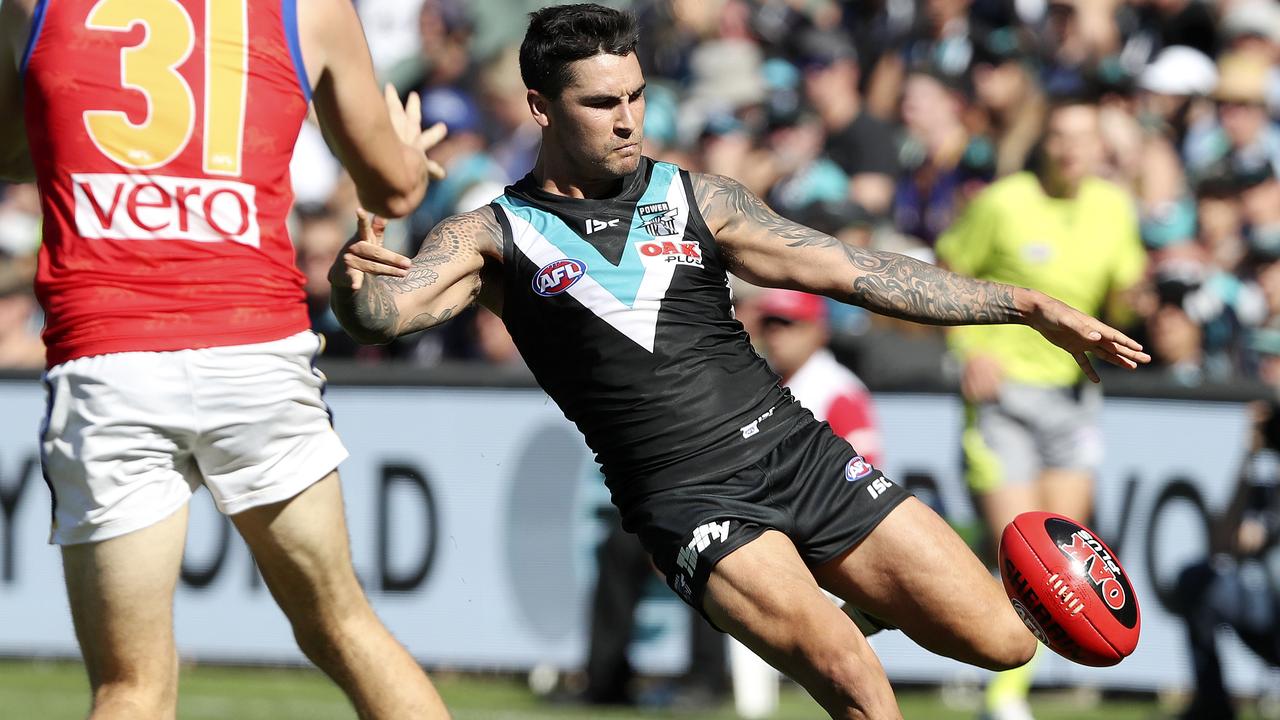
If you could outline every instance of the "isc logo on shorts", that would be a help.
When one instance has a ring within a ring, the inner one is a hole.
[[[76,229],[80,237],[90,239],[143,240],[166,239],[205,242],[231,241],[255,247],[261,246],[254,186],[234,181],[146,175],[72,173],[71,177],[74,191]]]

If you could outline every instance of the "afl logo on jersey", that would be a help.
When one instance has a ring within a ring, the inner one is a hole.
[[[566,291],[575,284],[584,276],[586,269],[585,264],[579,260],[568,258],[563,258],[554,261],[544,266],[534,275],[532,286],[536,293],[542,296],[547,297],[558,295]]]

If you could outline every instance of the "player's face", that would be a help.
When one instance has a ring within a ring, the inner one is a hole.
[[[799,370],[812,354],[825,345],[829,337],[823,325],[812,322],[800,322],[766,316],[761,322],[761,337],[768,361],[773,370],[784,377],[789,377]]]
[[[645,104],[644,91],[645,81],[636,55],[619,56],[603,53],[572,64],[574,81],[564,89],[559,98],[548,103],[547,122],[548,137],[556,146],[554,150],[563,154],[584,173],[594,178],[620,177],[635,171],[641,156]]]
[[[1049,119],[1045,141],[1045,150],[1052,174],[1062,183],[1074,187],[1084,178],[1097,172],[1104,154],[1100,131],[1098,109],[1088,105],[1070,105],[1055,109]]]

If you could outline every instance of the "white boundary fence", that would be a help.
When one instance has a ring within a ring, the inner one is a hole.
[[[396,387],[337,386],[326,395],[352,458],[341,467],[356,567],[382,618],[423,663],[456,667],[520,669],[543,663],[574,668],[583,658],[593,558],[607,496],[581,437],[539,390],[527,388]],[[1182,566],[1206,552],[1205,514],[1220,511],[1230,499],[1248,428],[1244,403],[1108,398],[1103,418],[1107,454],[1100,479],[1095,528],[1119,554],[1142,601],[1143,636],[1137,653],[1115,668],[1094,671],[1051,657],[1042,665],[1041,680],[1140,689],[1179,687],[1190,683],[1183,629],[1159,595]],[[77,652],[63,592],[57,550],[46,544],[50,497],[40,476],[36,433],[46,400],[38,381],[0,380],[0,655],[76,656]],[[247,550],[202,491],[195,502],[177,609],[177,634],[183,655],[206,661],[300,662],[286,623],[251,566]],[[959,438],[961,407],[951,395],[884,393],[876,397],[885,436],[885,471],[961,525],[974,523],[973,510],[961,480]],[[676,671],[684,665],[687,613],[655,578],[654,598],[642,605],[635,660],[649,670]],[[897,633],[883,633],[874,642],[891,677],[898,680],[943,681],[977,673],[922,651]],[[1229,635],[1224,643],[1228,683],[1243,693],[1260,690],[1270,677],[1266,669]]]

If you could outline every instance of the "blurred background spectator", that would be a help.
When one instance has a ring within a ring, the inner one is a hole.
[[[829,341],[827,306],[825,298],[793,290],[771,289],[762,293],[758,300],[759,332],[766,359],[795,397],[820,420],[828,423],[834,432],[844,438],[865,458],[875,466],[881,463],[882,444],[870,393],[856,375],[839,363],[826,347]]]
[[[1246,646],[1269,664],[1280,666],[1280,404],[1259,402],[1254,409],[1254,426],[1233,499],[1223,516],[1216,518],[1212,556],[1185,569],[1178,580],[1178,608],[1185,620],[1195,679],[1194,697],[1180,717],[1184,720],[1232,720],[1238,715],[1225,686],[1217,645],[1217,631],[1220,626],[1229,626]],[[1260,335],[1258,351],[1268,356],[1268,366],[1280,355],[1280,331],[1270,330]]]
[[[41,369],[44,365],[44,346],[40,339],[43,317],[32,288],[36,265],[35,257],[40,241],[40,220],[38,195],[35,185],[0,185],[0,368]]]
[[[890,125],[865,110],[858,90],[860,75],[857,53],[845,34],[837,30],[815,30],[805,32],[801,40],[799,61],[803,72],[804,98],[813,108],[821,122],[819,140],[823,152],[848,178],[848,198],[875,215],[883,215],[892,203],[898,164],[894,131]]]
[[[761,0],[612,0],[640,16],[644,34],[639,56],[648,76],[647,153],[697,171],[730,174],[764,197],[780,212],[856,245],[906,252],[932,262],[932,247],[987,184],[1032,166],[1050,102],[1067,94],[1098,100],[1104,150],[1100,174],[1123,188],[1136,215],[1151,267],[1135,293],[1130,330],[1158,344],[1159,364],[1146,372],[1167,374],[1184,384],[1257,377],[1261,363],[1250,337],[1280,320],[1280,123],[1280,5],[1272,0],[876,0],[861,2]],[[539,133],[530,119],[515,57],[526,11],[547,3],[540,0],[357,0],[377,70],[403,94],[415,89],[423,95],[424,122],[444,121],[452,131],[435,155],[451,171],[410,218],[389,228],[388,244],[408,253],[441,217],[484,204],[527,171],[537,154]],[[293,225],[315,327],[328,337],[330,355],[430,365],[448,361],[506,361],[494,341],[501,324],[472,311],[444,328],[382,348],[358,348],[339,333],[323,303],[327,287],[321,269],[349,230],[354,196],[316,129],[308,123],[299,140],[292,173],[298,201]],[[941,337],[937,330],[903,325],[830,304],[828,310],[834,354],[875,385],[942,378]],[[33,188],[19,185],[0,194],[0,265],[10,278],[26,273],[39,237]],[[17,299],[0,327],[3,338],[26,338],[41,319]],[[909,348],[910,363],[885,361]]]

